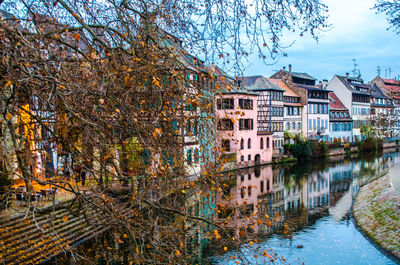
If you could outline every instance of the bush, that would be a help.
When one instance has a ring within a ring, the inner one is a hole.
[[[320,142],[314,141],[313,143],[312,141],[313,156],[316,157],[322,157],[327,155],[328,146],[327,146],[326,142],[322,141]]]
[[[377,142],[374,138],[368,137],[370,138],[367,138],[363,141],[358,142],[359,150],[361,152],[372,151],[376,151],[377,149]]]
[[[312,143],[311,142],[307,140],[303,140],[301,137],[297,136],[294,139],[294,144],[288,144],[287,148],[292,155],[299,160],[309,159],[312,157],[313,153]]]
[[[351,143],[344,143],[344,149],[346,150],[350,150],[351,148]]]

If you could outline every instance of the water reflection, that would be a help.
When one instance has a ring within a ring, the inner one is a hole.
[[[278,166],[266,166],[239,171],[229,177],[225,191],[217,196],[217,204],[220,210],[218,214],[219,220],[232,230],[237,236],[250,239],[257,238],[265,241],[273,235],[284,235],[286,239],[291,240],[290,234],[301,231],[306,227],[311,229],[316,222],[333,222],[333,227],[344,225],[349,226],[349,210],[351,206],[352,199],[356,194],[361,184],[378,173],[400,162],[399,152],[391,152],[374,156],[365,156],[347,159],[340,157],[328,160],[322,160],[282,167]],[[332,226],[315,225],[315,229]],[[370,244],[360,237],[362,244]],[[352,232],[359,234],[351,225]],[[319,238],[308,238],[317,242]]]

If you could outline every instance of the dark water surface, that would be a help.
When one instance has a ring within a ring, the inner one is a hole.
[[[269,258],[265,258],[261,253],[279,253],[278,259],[272,264],[283,264],[285,259],[289,264],[343,264],[396,264],[377,249],[356,229],[350,217],[349,211],[353,199],[362,183],[376,174],[400,162],[400,152],[394,150],[375,156],[366,156],[347,159],[340,157],[328,160],[321,160],[282,167],[273,167],[269,166],[253,169],[238,171],[232,176],[225,194],[232,196],[232,200],[240,205],[229,225],[236,236],[240,236],[246,233],[246,238],[258,243],[243,245],[240,250],[241,254],[235,251],[222,254],[213,259],[216,264],[244,264],[265,264],[269,262]],[[263,224],[251,226],[248,218],[256,218],[266,220],[265,214],[274,220],[268,225]],[[224,203],[224,197],[217,198],[217,203]],[[241,260],[231,260],[232,256],[244,258]],[[219,218],[223,219],[223,212]]]

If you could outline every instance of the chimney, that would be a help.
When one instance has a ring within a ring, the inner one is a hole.
[[[346,78],[349,78],[349,73],[346,73]]]
[[[292,65],[290,63],[288,66],[289,73],[291,73],[292,69]]]
[[[323,87],[322,85],[323,89],[326,89],[327,88],[328,80],[324,79],[323,82]]]

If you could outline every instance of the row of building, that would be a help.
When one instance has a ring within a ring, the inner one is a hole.
[[[272,157],[283,152],[283,145],[289,141],[292,136],[297,135],[307,139],[331,142],[350,143],[366,138],[366,131],[373,131],[378,137],[395,139],[400,136],[400,80],[384,79],[378,76],[369,83],[365,83],[361,77],[350,77],[348,73],[344,76],[336,75],[329,81],[324,80],[317,83],[317,79],[306,73],[293,72],[290,64],[287,71],[285,67],[268,78],[261,76],[245,76],[238,79],[236,88],[224,91],[216,97],[216,112],[218,119],[218,144],[221,148],[223,153],[236,153],[238,167],[271,161]]]

